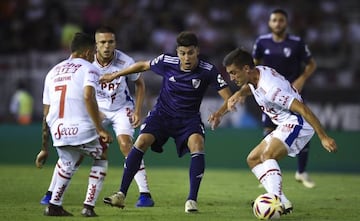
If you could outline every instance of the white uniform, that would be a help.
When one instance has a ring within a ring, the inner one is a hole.
[[[105,114],[104,124],[111,124],[117,136],[121,134],[125,134],[131,136],[134,134],[134,129],[130,123],[129,119],[134,109],[134,101],[131,95],[128,87],[127,80],[136,81],[140,77],[140,73],[138,73],[118,78],[109,83],[102,83],[97,85],[97,92],[96,90],[97,99],[100,111]],[[134,60],[129,56],[119,50],[115,50],[113,59],[109,65],[105,66],[100,65],[95,57],[93,64],[98,67],[102,75],[106,73],[111,73],[116,72],[125,68],[129,66],[134,63]]]
[[[288,155],[294,157],[305,145],[311,138],[313,136],[314,132],[313,128],[305,120],[301,115],[290,111],[289,108],[294,99],[302,101],[302,99],[298,92],[293,88],[287,80],[273,69],[265,66],[259,66],[255,67],[260,71],[259,81],[256,89],[253,84],[249,84],[251,90],[256,100],[263,112],[267,114],[270,117],[274,124],[278,125],[276,129],[270,134],[264,138],[268,142],[273,136],[283,141],[288,150]]]
[[[69,145],[74,146],[88,143],[97,139],[98,137],[95,127],[86,109],[83,92],[85,86],[89,86],[96,87],[99,77],[99,71],[89,62],[83,59],[77,58],[70,58],[54,66],[47,75],[45,81],[43,96],[43,103],[51,106],[50,107],[46,120],[50,129],[53,141],[53,145],[57,147]]]

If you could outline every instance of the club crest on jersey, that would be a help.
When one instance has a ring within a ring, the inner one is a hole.
[[[169,79],[169,81],[174,82],[176,82],[175,78],[173,77],[175,76],[171,76]]]
[[[200,86],[201,80],[199,79],[192,79],[192,84],[195,89],[196,89]]]
[[[287,47],[286,46],[283,50],[283,52],[285,56],[286,57],[290,57],[291,53],[291,49]]]

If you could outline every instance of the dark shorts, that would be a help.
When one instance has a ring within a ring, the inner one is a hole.
[[[198,115],[190,116],[186,118],[177,118],[171,117],[158,111],[152,111],[147,117],[144,122],[140,131],[140,133],[147,133],[152,134],[155,138],[155,140],[151,147],[152,150],[159,153],[163,152],[163,146],[171,136],[174,140],[176,145],[177,151],[178,156],[181,157],[189,152],[187,144],[188,139],[192,134],[197,133],[201,135],[205,138],[205,134],[204,125],[201,119],[200,114]]]

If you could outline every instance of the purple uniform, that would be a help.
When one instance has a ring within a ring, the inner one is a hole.
[[[199,109],[203,98],[206,91],[209,86],[218,91],[228,86],[215,66],[205,61],[199,60],[198,67],[191,71],[184,71],[180,70],[180,61],[178,57],[165,54],[164,53],[151,61],[150,66],[151,70],[163,77],[162,88],[156,104],[142,126],[140,133],[149,133],[154,135],[156,140],[152,145],[152,150],[156,152],[163,152],[162,147],[170,137],[174,138],[177,148],[179,158],[189,151],[187,145],[187,140],[190,135],[194,133],[202,134],[205,138],[204,124],[201,120]]]
[[[280,42],[275,42],[272,38],[272,34],[270,33],[258,37],[254,45],[252,53],[253,58],[260,60],[262,60],[262,65],[270,67],[275,69],[279,73],[285,77],[288,81],[292,82],[297,79],[302,72],[302,64],[308,64],[312,56],[310,51],[307,46],[304,42],[300,37],[288,34],[284,40]],[[267,116],[263,115],[262,121],[265,127],[271,127],[275,126]]]
[[[262,35],[255,42],[252,54],[253,58],[260,60],[262,60],[262,65],[268,66],[273,68],[291,82],[292,82],[301,74],[303,63],[308,64],[312,56],[310,51],[307,46],[300,37],[288,34],[284,41],[278,42],[273,41],[271,32],[270,34]]]

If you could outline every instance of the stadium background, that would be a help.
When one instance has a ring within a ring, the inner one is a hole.
[[[354,156],[360,152],[360,86],[360,2],[355,0],[317,0],[309,2],[299,0],[289,1],[272,0],[264,1],[251,1],[189,0],[178,1],[152,0],[80,0],[76,1],[66,0],[61,1],[49,0],[3,0],[0,4],[0,110],[0,146],[4,152],[0,157],[0,163],[11,163],[32,164],[35,156],[40,147],[42,103],[42,87],[44,78],[50,67],[68,56],[69,37],[76,29],[92,33],[99,24],[110,24],[117,30],[118,48],[133,56],[135,60],[149,59],[163,52],[174,52],[175,39],[178,32],[186,29],[196,32],[201,40],[201,52],[220,68],[226,78],[226,74],[221,65],[222,59],[226,53],[235,47],[241,46],[250,50],[257,36],[268,32],[267,25],[268,16],[272,9],[281,7],[289,12],[290,32],[302,36],[308,44],[318,64],[318,69],[305,87],[304,95],[309,105],[332,135],[338,140],[340,150],[337,155],[327,156],[321,148],[316,136],[313,140],[309,170],[360,172],[360,163]],[[210,167],[245,168],[245,159],[249,150],[261,138],[260,113],[253,100],[248,98],[245,106],[239,107],[238,113],[227,116],[218,131],[207,131],[207,163]],[[34,122],[29,126],[18,126],[12,122],[8,109],[11,96],[14,92],[16,83],[20,78],[29,83],[29,89],[35,100]],[[151,153],[147,154],[148,165],[167,166],[180,166],[187,165],[187,160],[177,160],[171,140],[166,146],[166,156]],[[147,87],[147,96],[143,113],[151,108],[159,90],[160,80],[154,74],[144,74]],[[222,102],[212,93],[208,93],[201,108],[204,118]],[[114,143],[110,148],[112,152],[110,162],[119,163],[120,152]],[[295,169],[295,160],[287,159],[282,162],[284,169]],[[53,151],[49,163],[55,162],[56,155]]]

